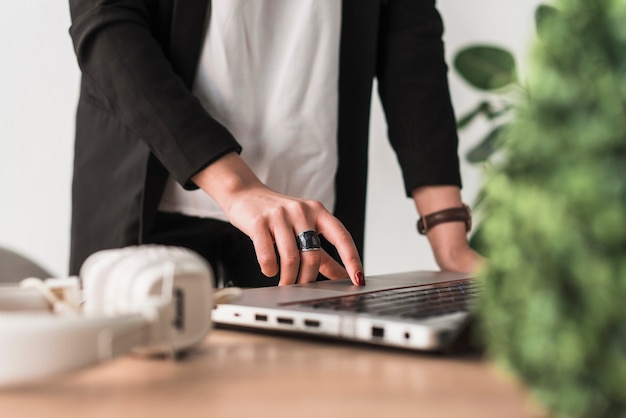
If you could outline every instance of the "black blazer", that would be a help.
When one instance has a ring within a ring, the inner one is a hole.
[[[189,189],[197,187],[189,180],[193,175],[226,153],[240,150],[240,146],[230,132],[212,118],[190,92],[203,39],[207,0],[70,0],[72,23],[70,31],[82,76],[79,105],[77,110],[73,194],[70,273],[75,274],[86,257],[97,250],[141,243],[152,224],[168,174]],[[441,37],[443,28],[433,0],[344,0],[340,49],[339,112],[338,137],[339,166],[336,175],[336,206],[334,212],[350,231],[361,253],[363,244],[370,102],[373,78],[377,76],[380,95],[387,119],[389,135],[402,169],[407,195],[416,187],[435,184],[460,185],[455,122],[449,95]]]

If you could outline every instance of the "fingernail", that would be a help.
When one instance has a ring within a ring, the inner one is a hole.
[[[355,274],[357,285],[362,286],[366,285],[365,284],[365,281],[363,272],[359,271]]]

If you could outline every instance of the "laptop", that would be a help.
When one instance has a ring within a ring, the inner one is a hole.
[[[220,326],[322,336],[379,345],[426,351],[446,351],[467,326],[472,316],[471,312],[480,288],[477,281],[463,274],[444,272],[432,272],[418,271],[366,277],[366,286],[354,286],[349,280],[325,281],[287,286],[244,289],[240,298],[229,303],[217,305],[213,312],[212,318],[216,325]]]

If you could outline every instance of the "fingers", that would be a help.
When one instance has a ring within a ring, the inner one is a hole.
[[[261,270],[266,276],[274,276],[280,272],[279,286],[298,282],[307,283],[315,281],[319,272],[332,279],[349,277],[355,285],[363,285],[363,267],[355,245],[351,236],[340,221],[331,214],[318,202],[291,198],[263,189],[256,195],[249,196],[231,207],[229,218],[233,224],[249,235],[252,239]],[[342,267],[322,250],[299,251],[296,240],[297,235],[306,231],[314,231],[325,236],[337,249],[346,269]]]
[[[351,236],[342,223],[322,207],[321,210],[316,211],[315,216],[308,216],[303,212],[301,217],[296,217],[295,227],[290,225],[289,219],[284,218],[279,222],[275,219],[274,237],[280,258],[280,276],[279,285],[286,285],[296,283],[308,283],[316,281],[319,272],[331,279],[337,279],[350,278],[355,285],[361,286],[365,284],[361,260]],[[324,235],[337,249],[342,260],[346,266],[345,269],[323,250],[307,251],[299,251],[296,244],[296,238],[298,234],[310,230],[316,230]],[[318,228],[311,228],[315,223]]]
[[[345,279],[349,277],[348,273],[344,267],[339,264],[339,263],[323,250],[320,251],[321,259],[319,270],[321,274],[328,278],[332,280]]]
[[[273,211],[269,219],[271,234],[273,236],[280,259],[280,274],[279,285],[285,285],[297,283],[308,283],[316,280],[319,270],[321,257],[318,251],[309,251],[303,252],[299,251],[296,240],[296,236],[302,232],[312,230],[313,221],[305,209],[294,205],[291,207]],[[276,265],[276,259],[272,260]]]
[[[273,277],[279,273],[276,254],[274,247],[274,241],[270,232],[265,223],[257,223],[250,235],[251,237],[259,265],[263,274],[269,277]]]
[[[300,254],[297,248],[293,228],[292,226],[284,221],[279,223],[278,223],[274,229],[274,235],[276,242],[276,247],[280,256],[280,276],[279,285],[286,285],[295,283],[297,279],[301,261]]]
[[[299,283],[308,283],[316,281],[320,267],[321,256],[322,250],[318,250],[314,251],[310,251],[302,252],[300,254],[301,265],[300,263],[300,272],[298,280]]]
[[[322,212],[317,220],[318,230],[325,238],[337,248],[340,257],[345,266],[348,276],[355,285],[361,286],[365,284],[362,263],[355,244],[350,234],[340,221],[328,212]]]

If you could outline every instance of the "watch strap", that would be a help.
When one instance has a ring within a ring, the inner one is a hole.
[[[464,222],[466,227],[466,232],[470,232],[472,225],[472,219],[470,207],[464,204],[462,207],[451,208],[443,210],[421,217],[420,218],[417,223],[417,229],[420,234],[425,235],[435,226],[443,223],[452,222]]]

